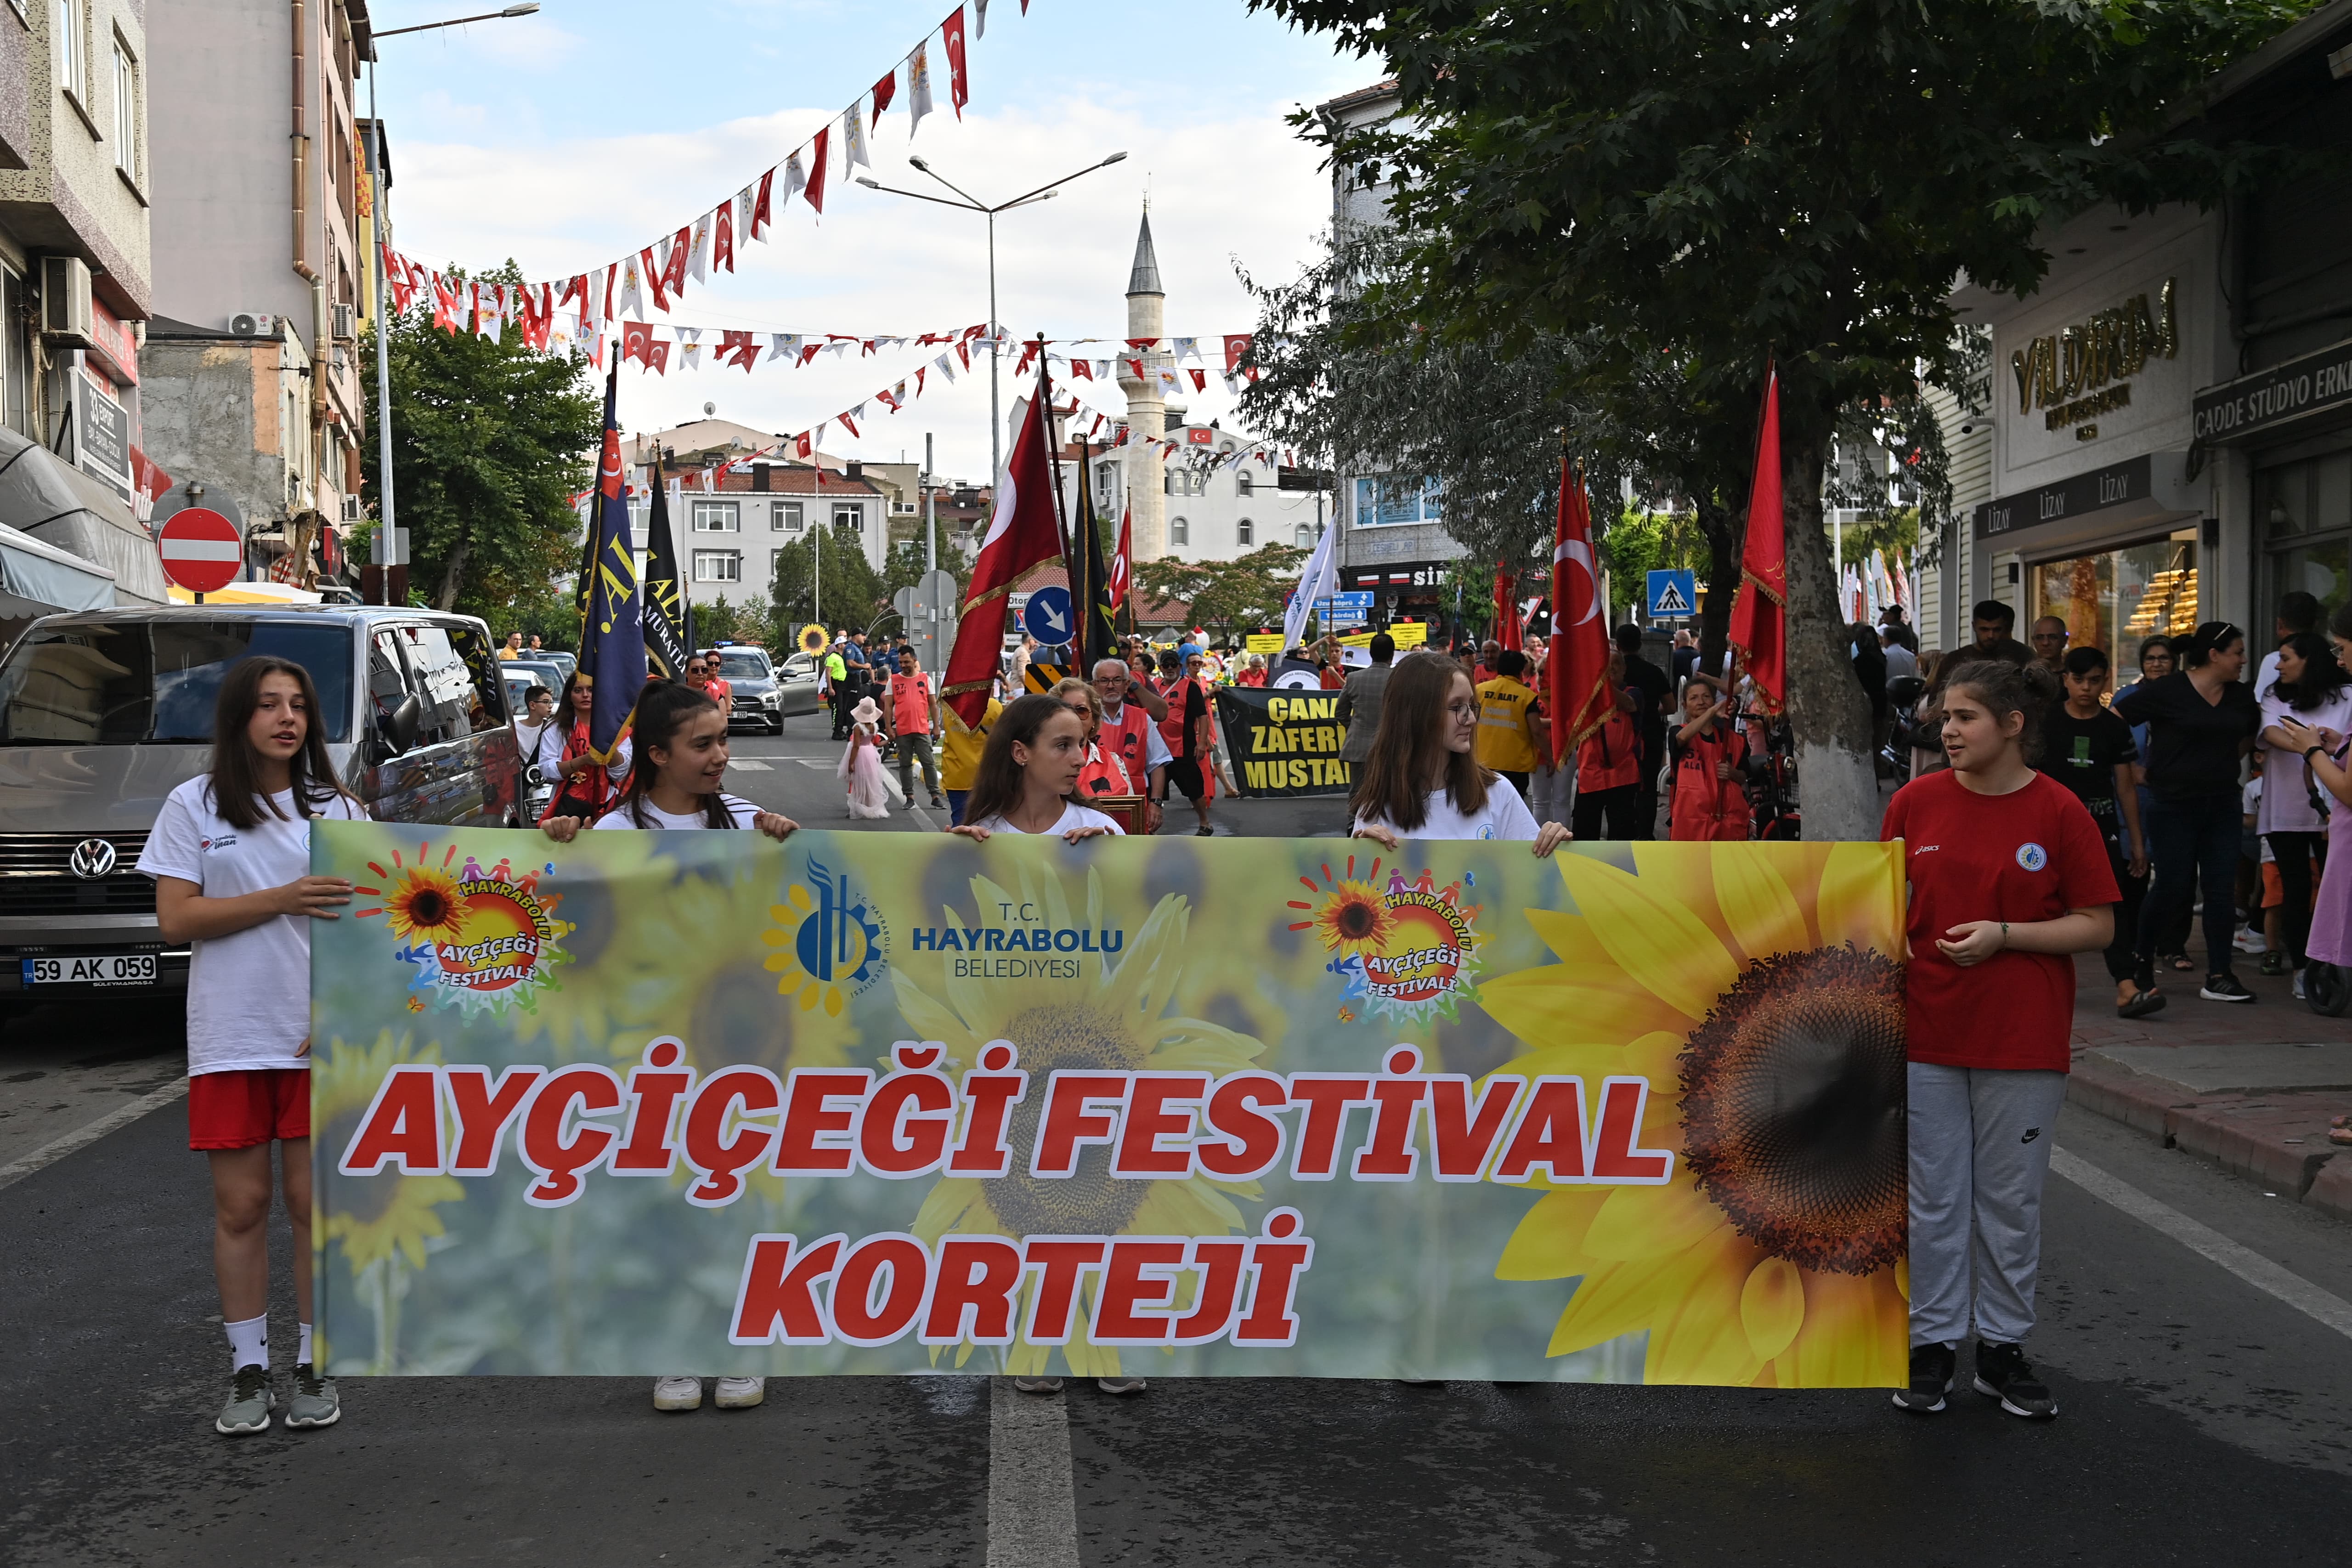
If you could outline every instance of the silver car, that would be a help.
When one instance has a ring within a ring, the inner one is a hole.
[[[166,948],[156,925],[152,883],[133,868],[165,796],[209,765],[215,697],[228,668],[247,656],[276,655],[303,665],[319,689],[318,722],[342,782],[378,820],[504,826],[521,823],[520,761],[488,628],[470,617],[401,607],[325,605],[279,607],[206,606],[100,611],[47,616],[32,624],[0,663],[0,1017],[42,1002],[100,991],[184,991],[189,950]]]

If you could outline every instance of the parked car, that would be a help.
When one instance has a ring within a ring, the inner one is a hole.
[[[0,663],[0,1017],[42,1001],[106,991],[185,991],[189,949],[166,947],[156,925],[153,884],[133,868],[170,790],[209,766],[215,694],[230,666],[251,655],[276,655],[303,665],[318,688],[318,724],[342,783],[377,820],[470,826],[517,826],[523,820],[520,758],[488,628],[471,617],[393,606],[323,605],[121,609],[56,615],[33,622]]]
[[[709,651],[719,662],[718,675],[730,684],[734,700],[729,727],[753,726],[773,734],[782,732],[783,717],[777,674],[764,648],[730,642]]]

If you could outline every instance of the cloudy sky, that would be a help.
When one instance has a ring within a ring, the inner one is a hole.
[[[838,118],[950,11],[947,0],[673,0],[656,7],[588,0],[548,0],[540,16],[384,40],[380,90],[395,177],[389,205],[396,248],[429,266],[490,267],[512,257],[530,279],[560,279],[604,264],[704,213],[833,121],[836,152],[822,220],[797,199],[730,275],[689,292],[669,319],[698,327],[870,334],[957,329],[987,319],[984,219],[866,189],[842,180]],[[1123,335],[1125,282],[1147,186],[1172,335],[1247,331],[1254,312],[1234,268],[1271,280],[1295,275],[1328,221],[1328,184],[1284,115],[1375,79],[1376,70],[1233,0],[992,0],[985,36],[970,40],[971,101],[960,124],[949,108],[946,65],[934,39],[929,57],[937,107],[909,142],[906,87],[871,140],[875,175],[886,184],[937,191],[906,163],[911,151],[983,200],[999,202],[1122,150],[1129,156],[997,223],[1000,315],[1011,332],[1061,337]],[[631,363],[622,374],[623,422],[638,430],[675,426],[715,403],[719,416],[771,431],[800,431],[927,363],[911,345],[894,355],[825,357],[805,370],[710,368],[654,378]],[[827,450],[881,459],[920,456],[924,433],[935,433],[942,474],[978,479],[987,472],[988,382],[982,374],[931,391],[900,416],[880,415],[854,444],[835,426]],[[383,0],[371,9],[386,30],[477,7]],[[1230,402],[1213,378],[1194,416],[1223,415]],[[1116,413],[1116,388],[1092,400]]]

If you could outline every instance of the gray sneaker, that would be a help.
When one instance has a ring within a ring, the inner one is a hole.
[[[267,1367],[248,1365],[236,1370],[231,1394],[215,1422],[216,1432],[230,1436],[247,1436],[267,1431],[275,1402]]]
[[[294,1370],[293,1390],[288,1400],[283,1424],[289,1428],[322,1427],[335,1424],[341,1416],[338,1389],[333,1379],[321,1377],[311,1363],[299,1363]]]

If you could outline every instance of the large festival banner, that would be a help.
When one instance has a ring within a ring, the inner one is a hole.
[[[1214,695],[1219,724],[1226,740],[1241,795],[1283,797],[1349,794],[1351,784],[1352,766],[1340,756],[1348,727],[1338,719],[1339,691],[1318,689],[1218,688]]]
[[[1118,841],[800,832],[781,845],[748,832],[597,832],[560,847],[535,834],[320,823],[313,865],[361,889],[345,918],[312,927],[320,1359],[338,1373],[1014,1373],[1542,1379],[1803,1386],[1898,1384],[1906,1372],[1905,1060],[1898,852],[1880,844],[1601,844],[1538,861],[1518,842]]]

